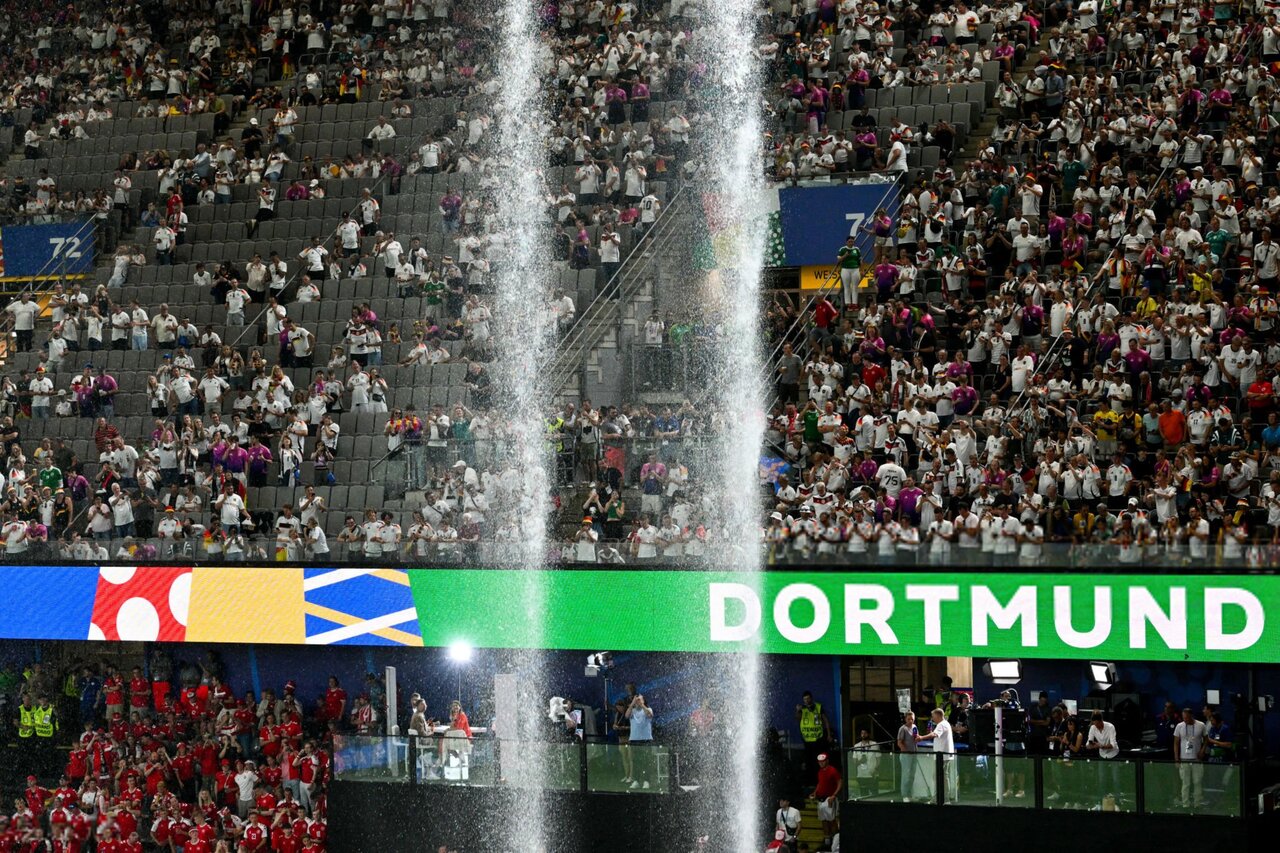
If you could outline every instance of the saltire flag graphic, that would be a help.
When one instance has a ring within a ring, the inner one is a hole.
[[[343,569],[305,569],[303,586],[306,643],[314,645],[423,645],[417,611],[406,570],[391,568],[347,568]]]

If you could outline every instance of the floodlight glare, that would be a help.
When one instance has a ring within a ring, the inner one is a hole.
[[[471,645],[464,641],[456,641],[448,646],[448,655],[451,660],[456,663],[465,663],[471,661],[473,654],[473,649]]]
[[[1114,687],[1118,679],[1116,666],[1111,662],[1091,661],[1089,665],[1091,677],[1096,689],[1105,691]]]
[[[985,674],[990,677],[993,683],[998,684],[1011,685],[1019,683],[1022,679],[1022,670],[1021,661],[1016,659],[1009,659],[997,660],[993,659],[988,661],[983,668]]]

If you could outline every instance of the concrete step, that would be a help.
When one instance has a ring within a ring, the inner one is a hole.
[[[801,824],[800,831],[797,836],[797,840],[807,843],[812,851],[827,849],[823,846],[824,838],[821,821],[819,820],[815,803],[806,801],[800,809],[801,815]]]

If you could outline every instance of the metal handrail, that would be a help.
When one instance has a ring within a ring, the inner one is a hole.
[[[621,279],[630,269],[631,262],[644,250],[650,249],[653,238],[637,241],[620,265],[617,273],[606,282],[606,286],[593,299],[585,311],[580,313],[578,319],[561,343],[562,348],[569,349],[575,347],[586,334],[585,324],[608,308],[615,301],[605,298],[604,293],[608,291],[608,285]],[[678,207],[687,188],[687,183],[680,186],[655,222],[647,238],[651,235],[657,236],[661,229],[664,234],[672,215]]]
[[[558,355],[550,370],[550,386],[556,394],[567,384],[586,350],[604,335],[595,326],[612,310],[620,311],[623,303],[634,289],[627,286],[643,275],[643,252],[653,252],[665,246],[677,231],[676,214],[683,210],[689,184],[682,184],[648,233],[634,245],[616,274],[609,279],[575,323],[568,334],[558,345]],[[616,295],[610,299],[610,285],[617,283]],[[595,341],[587,342],[594,332]]]

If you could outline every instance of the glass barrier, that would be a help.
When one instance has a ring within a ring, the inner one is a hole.
[[[803,549],[784,545],[769,545],[765,561],[772,566],[846,565],[878,559],[896,566],[910,565],[984,569],[1005,568],[1011,571],[1034,572],[1067,568],[1108,569],[1122,571],[1151,567],[1204,571],[1219,569],[1262,568],[1274,565],[1280,555],[1280,550],[1262,540],[1247,548],[1241,557],[1225,557],[1218,547],[1209,547],[1207,555],[1193,557],[1181,543],[1161,543],[1141,550],[1105,543],[1044,542],[1035,558],[1024,558],[1017,555],[999,555],[976,548],[952,548],[941,554],[932,552],[927,545],[906,549],[895,547],[891,553],[881,556],[874,546],[865,552],[851,553],[838,549],[824,552],[816,547]]]
[[[523,742],[499,741],[502,773],[499,778],[501,783],[532,790],[578,791],[582,786],[582,749],[580,744],[572,742]]]
[[[575,743],[535,743],[504,741],[480,733],[470,739],[451,732],[444,732],[428,737],[338,736],[334,745],[334,776],[338,781],[391,782],[405,784],[491,786],[506,785],[533,790],[582,790],[582,745]],[[660,763],[650,759],[642,765],[647,770],[656,764],[661,769],[666,767],[665,757]],[[657,791],[666,792],[665,781]]]
[[[409,737],[395,737],[344,735],[334,736],[333,760],[334,778],[340,781],[410,783],[412,777],[410,741]]]
[[[482,565],[509,556],[510,546],[493,540],[430,542],[374,558],[358,550],[348,550],[333,534],[328,537],[329,552],[317,555],[301,547],[278,548],[273,537],[250,535],[233,550],[211,550],[205,539],[170,540],[143,538],[88,540],[82,537],[36,544],[23,558],[27,561],[101,564],[109,562],[141,563],[180,560],[204,560],[264,564],[294,562],[353,563],[367,566],[371,561],[401,565]],[[767,553],[766,564],[772,569],[804,569],[823,566],[842,568],[874,562],[882,566],[933,566],[952,569],[1001,570],[1036,573],[1078,568],[1093,571],[1184,570],[1190,572],[1255,570],[1280,565],[1280,548],[1252,548],[1243,558],[1209,558],[1192,563],[1181,549],[1152,549],[1138,562],[1121,560],[1112,546],[1045,543],[1041,556],[1033,562],[1001,559],[980,550],[953,549],[945,559],[936,558],[923,549],[916,551],[896,549],[890,557],[876,560],[874,551],[860,555],[843,553]],[[689,552],[674,556],[659,554],[646,558],[633,553],[630,543],[608,537],[608,522],[602,539],[590,546],[564,540],[553,544],[554,556],[564,563],[588,563],[698,570],[723,567],[723,550],[707,544],[702,557]],[[632,528],[624,524],[624,534]]]
[[[901,802],[926,803],[936,803],[936,766],[937,756],[925,751],[913,753],[899,753],[893,757],[897,766],[898,798]]]
[[[899,783],[900,766],[897,755],[893,754],[893,741],[886,741],[856,746],[847,750],[846,759],[847,776],[846,795],[849,800],[878,801],[897,801],[902,799]]]
[[[593,743],[586,746],[587,769],[587,789],[591,792],[630,792],[660,794],[668,793],[670,787],[671,753],[668,747],[654,744],[640,745],[597,744]]]
[[[1239,766],[1224,763],[1153,761],[1144,765],[1144,804],[1147,814],[1189,814],[1230,817],[1240,817],[1242,810],[1242,778]]]
[[[1102,811],[1135,812],[1138,806],[1138,762],[1117,759],[1054,759],[1044,759],[1044,807],[1051,809]]]
[[[481,786],[490,786],[498,784],[500,778],[498,760],[498,741],[488,737],[474,737],[469,739],[462,735],[447,733],[431,737],[419,737],[414,739],[414,750],[418,782],[425,784],[465,784]]]
[[[971,754],[962,752],[952,755],[942,755],[944,767],[944,803],[951,805],[1027,808],[1035,807],[1035,759],[1022,755],[1009,755]]]

